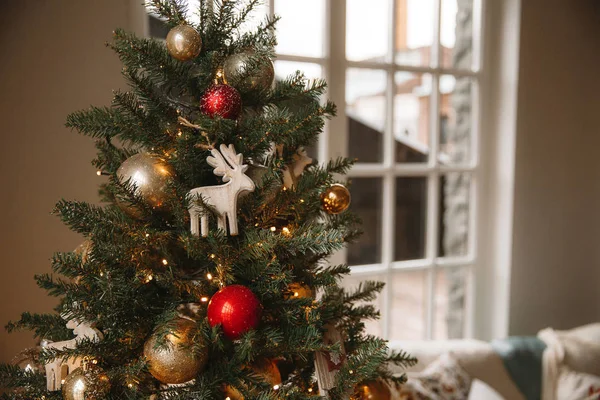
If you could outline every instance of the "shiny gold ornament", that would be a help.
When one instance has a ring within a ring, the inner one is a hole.
[[[171,56],[180,61],[187,61],[196,58],[200,53],[202,46],[202,40],[200,34],[195,29],[188,25],[178,25],[170,30],[167,36],[166,41],[167,50],[168,50]]]
[[[159,208],[164,205],[167,198],[166,192],[168,180],[173,174],[172,168],[162,159],[154,155],[146,153],[140,153],[132,156],[123,162],[117,171],[117,175],[123,183],[128,182],[135,187],[136,193],[140,196],[153,208]],[[125,200],[118,200],[118,204],[121,209],[130,215],[137,216],[138,212],[135,208]]]
[[[239,392],[239,390],[234,387],[230,385],[226,385],[223,390],[225,400],[244,400],[244,396]]]
[[[147,341],[144,346],[144,355],[148,362],[149,366],[149,372],[158,380],[164,383],[171,384],[177,384],[189,381],[195,377],[198,373],[204,369],[208,360],[207,352],[197,353],[193,353],[190,348],[193,338],[196,325],[193,321],[183,318],[177,318],[176,323],[176,328],[174,332],[166,335],[166,347],[159,343],[157,335],[152,335]]]
[[[223,65],[223,75],[225,82],[239,90],[245,91],[254,89],[265,90],[270,88],[274,79],[274,67],[272,62],[268,57],[256,55],[253,51],[247,51],[241,53],[232,55],[227,58]]]
[[[67,376],[62,386],[62,390],[63,398],[67,400],[99,400],[104,399],[110,390],[110,382],[108,377],[99,367],[94,367],[85,371],[83,368],[77,368]]]
[[[327,213],[332,214],[338,214],[343,212],[347,210],[350,204],[351,200],[351,196],[349,191],[344,185],[340,184],[333,184],[321,194],[321,203],[323,208]]]
[[[288,286],[289,293],[285,295],[287,299],[292,298],[315,298],[314,293],[312,289],[307,285],[298,282],[294,282]]]
[[[272,385],[274,390],[278,390],[282,383],[281,374],[274,360],[265,359],[252,365],[253,372],[260,376],[264,381]],[[223,389],[225,400],[244,400],[244,397],[238,389],[230,385],[226,385]]]
[[[387,400],[391,399],[391,392],[389,386],[384,382],[380,380],[377,380],[364,383],[357,386],[354,393],[350,400]]]

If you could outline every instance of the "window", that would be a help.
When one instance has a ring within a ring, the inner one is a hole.
[[[342,155],[358,158],[358,162],[350,174],[352,198],[351,209],[363,218],[365,235],[336,257],[335,262],[348,262],[354,272],[343,284],[352,286],[365,279],[382,280],[388,284],[377,302],[383,318],[368,325],[369,330],[388,339],[456,338],[470,335],[473,274],[475,254],[477,192],[475,188],[479,162],[479,105],[481,38],[481,0],[269,0],[254,18],[260,21],[266,13],[279,15],[276,76],[282,78],[297,70],[303,70],[309,78],[325,77],[329,84],[328,96],[339,105],[339,116],[329,123],[313,155],[319,161]]]

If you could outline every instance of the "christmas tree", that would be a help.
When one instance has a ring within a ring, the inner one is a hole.
[[[251,32],[241,33],[241,27],[259,1],[199,1],[197,25],[187,20],[185,3],[175,0],[151,0],[148,6],[171,27],[165,44],[117,30],[110,46],[121,60],[130,91],[115,93],[111,107],[94,107],[68,115],[67,126],[94,139],[99,153],[93,163],[106,179],[100,190],[104,207],[68,200],[61,200],[53,211],[68,227],[86,239],[74,252],[56,253],[52,258],[52,273],[35,277],[39,286],[60,299],[54,314],[24,313],[19,321],[8,323],[8,331],[31,329],[41,345],[23,352],[25,365],[0,365],[0,386],[9,389],[2,399],[230,399],[389,398],[391,386],[401,384],[405,376],[393,376],[387,369],[389,363],[407,366],[416,361],[402,352],[390,352],[384,340],[365,333],[364,320],[378,318],[378,312],[370,303],[384,285],[369,281],[348,292],[341,285],[341,279],[351,271],[347,265],[329,265],[327,257],[360,235],[359,220],[347,211],[351,193],[337,179],[351,168],[352,160],[340,159],[321,165],[308,158],[305,148],[315,143],[326,119],[335,116],[335,104],[322,101],[327,84],[322,80],[308,82],[301,71],[275,84],[273,66],[276,18],[267,19]]]

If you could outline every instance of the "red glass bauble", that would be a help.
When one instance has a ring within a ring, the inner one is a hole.
[[[220,324],[226,337],[232,340],[238,339],[244,333],[257,327],[260,321],[262,313],[262,305],[254,293],[247,287],[240,285],[232,285],[223,288],[213,295],[207,309],[207,313],[209,324],[213,326]]]
[[[212,117],[217,115],[229,119],[236,119],[240,114],[242,107],[241,97],[237,90],[233,87],[225,84],[218,84],[209,88],[203,95],[200,102],[200,108],[202,112]]]

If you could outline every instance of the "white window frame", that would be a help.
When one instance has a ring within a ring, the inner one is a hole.
[[[393,64],[396,45],[396,1],[390,1],[388,58],[386,62],[352,61],[346,59],[346,0],[326,0],[325,39],[324,57],[308,57],[277,54],[278,60],[319,64],[328,83],[328,98],[338,104],[338,116],[329,122],[325,131],[320,138],[318,149],[319,161],[348,155],[348,130],[346,114],[346,71],[350,67],[384,70],[387,78],[386,93],[386,128],[384,132],[383,163],[357,163],[349,174],[349,178],[382,178],[383,185],[381,262],[373,265],[352,266],[352,275],[358,277],[377,276],[390,282],[394,271],[427,271],[425,339],[432,339],[435,326],[436,271],[445,268],[467,268],[467,291],[465,336],[474,337],[474,312],[473,305],[475,281],[474,269],[478,262],[478,243],[477,239],[480,162],[480,93],[483,74],[482,57],[483,0],[474,0],[473,20],[473,67],[470,71],[439,66],[441,51],[440,37],[442,0],[435,0],[434,41],[431,52],[432,66],[409,66]],[[394,159],[395,141],[393,129],[395,72],[429,73],[432,78],[431,108],[430,112],[429,153],[428,162],[397,164]],[[443,75],[471,78],[473,93],[471,139],[471,162],[467,165],[441,165],[437,157],[439,140],[439,78]],[[394,261],[394,238],[396,182],[397,177],[425,177],[427,182],[426,243],[425,256],[422,260]],[[437,257],[439,230],[439,208],[440,176],[452,173],[468,173],[471,178],[469,210],[469,242],[467,255],[459,257]],[[390,315],[393,291],[388,288],[383,293],[383,338],[390,338]],[[345,262],[345,253],[341,251],[331,262]],[[269,0],[269,14],[274,15],[276,0]]]

